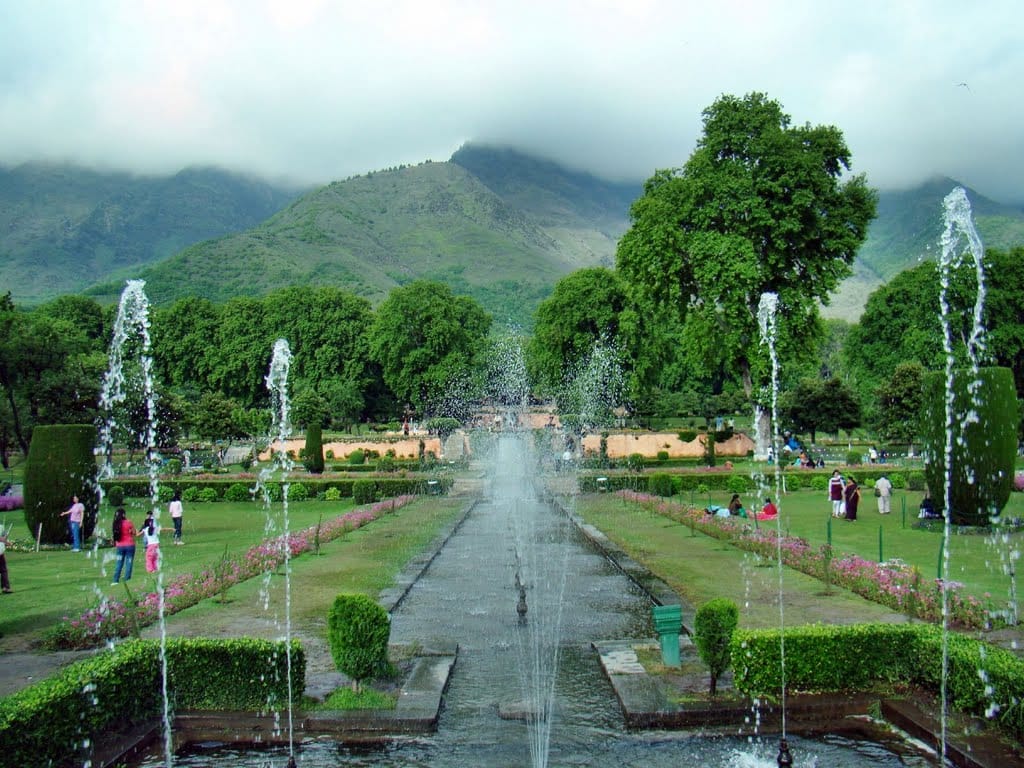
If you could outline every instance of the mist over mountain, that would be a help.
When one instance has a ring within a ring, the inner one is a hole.
[[[284,286],[334,284],[379,302],[394,287],[421,278],[445,281],[455,292],[473,296],[500,322],[531,326],[533,311],[563,275],[588,265],[614,266],[616,242],[629,226],[628,209],[642,191],[642,185],[612,182],[506,147],[466,144],[446,162],[426,162],[358,175],[301,194],[214,169],[190,169],[170,177],[137,177],[58,166],[26,166],[0,171],[0,276],[17,301],[37,301],[68,292],[86,291],[101,300],[115,301],[127,277],[144,277],[151,300],[160,305],[191,294],[222,302],[234,296],[263,294]],[[878,215],[848,279],[823,311],[827,316],[857,319],[871,290],[903,269],[934,256],[942,229],[942,199],[957,183],[939,176],[913,189],[880,193]],[[976,222],[986,246],[1004,248],[1024,243],[1024,211],[988,199],[969,189]]]

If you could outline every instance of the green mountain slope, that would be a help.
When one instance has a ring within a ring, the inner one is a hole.
[[[867,239],[859,252],[853,275],[842,285],[823,314],[853,321],[859,317],[869,294],[876,288],[900,272],[924,260],[937,258],[943,227],[943,199],[959,183],[946,177],[937,177],[910,190],[880,192],[877,218],[871,225]],[[1024,244],[1024,211],[990,200],[966,186],[976,226],[986,248],[1006,249]]]
[[[376,301],[394,287],[421,277],[448,282],[455,291],[476,297],[499,321],[528,325],[535,307],[560,277],[579,267],[614,260],[614,243],[626,226],[626,197],[601,199],[603,182],[579,174],[574,186],[566,187],[560,181],[571,176],[554,166],[528,180],[516,170],[531,164],[525,156],[503,153],[508,162],[504,185],[494,182],[500,160],[482,175],[506,194],[500,194],[458,162],[427,163],[363,175],[311,191],[257,227],[244,233],[198,244],[141,272],[151,299],[160,304],[184,295],[199,295],[219,302],[236,295],[256,295],[291,284],[337,284]],[[530,198],[525,208],[512,204]],[[589,217],[599,218],[603,231]],[[101,295],[108,287],[92,291]]]
[[[234,231],[242,231],[262,221],[295,197],[295,192],[217,169],[193,168],[168,177],[138,177],[127,174],[98,172],[67,165],[28,164],[0,171],[0,281],[18,302],[34,302],[64,293],[73,293],[119,270],[131,270],[171,255],[193,243]]]

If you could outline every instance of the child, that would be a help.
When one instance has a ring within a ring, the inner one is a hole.
[[[159,534],[162,529],[156,525],[152,510],[150,510],[139,533],[143,538],[145,544],[146,568],[147,572],[154,573],[159,569],[160,563]]]

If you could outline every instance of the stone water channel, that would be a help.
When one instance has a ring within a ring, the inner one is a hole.
[[[663,731],[627,732],[613,688],[604,675],[593,642],[653,637],[650,598],[590,544],[563,513],[539,498],[534,485],[533,464],[523,442],[512,435],[499,440],[489,488],[392,616],[392,642],[415,643],[426,649],[458,643],[458,657],[447,690],[437,732],[425,737],[408,737],[372,745],[323,741],[303,744],[297,753],[298,766],[394,766],[400,768],[507,768],[511,766],[573,766],[666,768],[684,766],[775,766],[778,738],[700,738],[691,733]],[[883,748],[838,737],[811,741],[792,736],[790,741],[798,766],[925,765],[919,758],[907,760]],[[200,745],[174,760],[177,766],[284,766],[287,753],[280,750],[208,749]],[[517,612],[520,582],[528,604],[525,620]]]

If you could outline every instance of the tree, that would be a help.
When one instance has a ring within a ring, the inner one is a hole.
[[[302,453],[302,460],[305,467],[310,474],[322,474],[325,466],[322,439],[322,428],[319,422],[313,421],[308,424],[306,430],[305,444]]]
[[[361,681],[386,670],[388,666],[387,652],[390,633],[390,619],[386,610],[363,594],[338,594],[328,613],[328,638],[332,656],[338,669],[353,680],[353,688],[358,691]]]
[[[717,598],[709,601],[700,607],[695,614],[695,629],[694,640],[701,658],[708,667],[710,674],[709,692],[712,697],[716,694],[717,680],[731,665],[731,640],[738,623],[738,608],[734,602],[725,598]]]
[[[752,395],[759,337],[756,312],[763,292],[775,292],[788,321],[780,327],[779,348],[788,355],[814,348],[809,339],[816,330],[817,301],[827,302],[828,296],[851,271],[851,265],[875,212],[877,198],[862,175],[840,179],[851,166],[850,153],[838,128],[830,126],[793,126],[779,103],[757,92],[744,97],[722,96],[703,112],[704,131],[696,150],[682,169],[657,171],[645,184],[644,193],[631,207],[631,227],[620,241],[616,262],[621,272],[660,304],[673,306],[683,315],[693,307],[714,315],[718,330],[714,338],[742,379],[747,396]]]
[[[230,443],[232,439],[242,434],[238,428],[234,415],[239,408],[238,403],[218,392],[209,392],[203,394],[193,410],[191,421],[199,437],[212,442],[226,441]]]
[[[898,365],[890,378],[877,389],[878,407],[878,430],[883,439],[893,442],[906,443],[913,443],[920,433],[923,402],[923,379],[926,371],[921,364],[915,361]]]
[[[783,407],[784,418],[796,432],[809,432],[812,444],[816,442],[816,432],[820,430],[825,432],[836,433],[841,429],[850,430],[860,425],[861,419],[860,405],[854,392],[838,379],[821,380],[816,378],[808,378],[802,380],[793,390],[787,393]]]
[[[444,395],[452,383],[475,375],[492,319],[472,298],[452,295],[450,288],[440,283],[421,280],[393,290],[378,308],[368,335],[371,358],[380,365],[384,382],[400,401],[410,403],[421,413],[427,412],[430,406]]]
[[[77,495],[86,508],[82,531],[83,541],[91,535],[95,525],[98,506],[96,479],[97,469],[93,449],[97,442],[97,431],[93,425],[40,425],[33,439],[25,469],[25,520],[32,538],[40,537],[43,542],[51,544],[63,544],[70,541],[67,521],[59,515],[71,505],[72,497]]]

